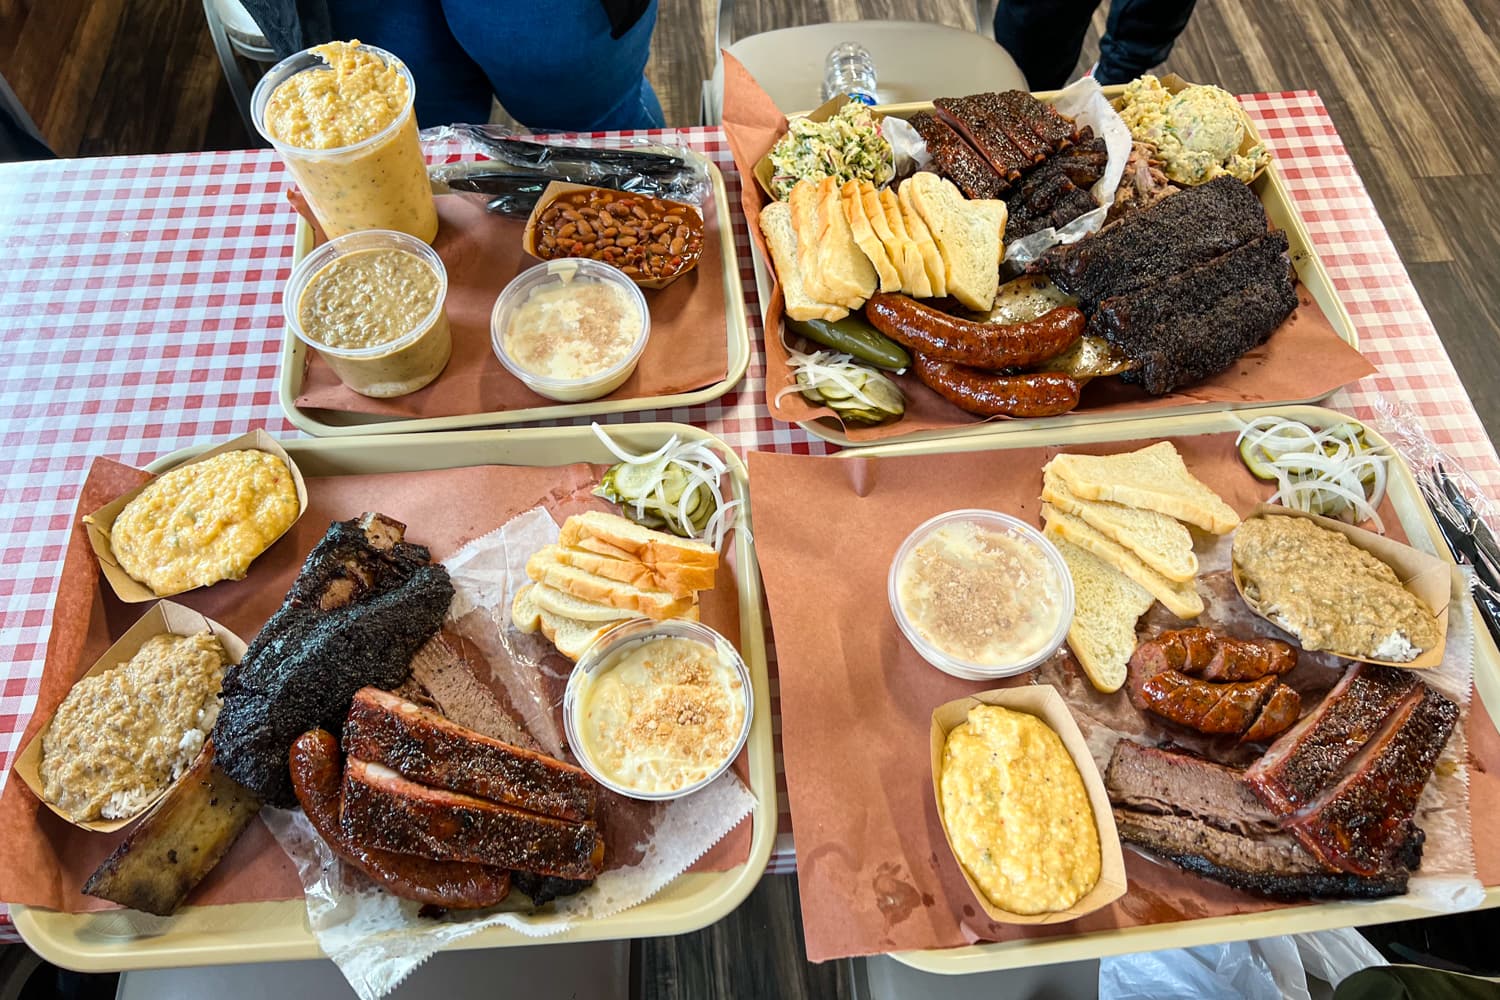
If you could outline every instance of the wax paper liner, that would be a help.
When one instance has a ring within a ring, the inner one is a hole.
[[[1132,148],[1132,134],[1094,79],[1085,77],[1061,90],[1052,103],[1059,113],[1073,118],[1079,127],[1088,126],[1106,142],[1107,164],[1103,174],[1089,190],[1098,207],[1059,228],[1046,228],[1007,244],[1004,260],[1015,265],[1025,266],[1055,245],[1073,243],[1101,228],[1112,205]]]
[[[626,848],[635,856],[629,865],[606,870],[585,892],[555,901],[538,912],[528,912],[519,898],[487,911],[447,913],[438,917],[419,916],[420,904],[395,898],[336,857],[301,812],[264,808],[261,816],[297,868],[304,887],[310,925],[324,953],[336,963],[361,1000],[373,1000],[390,992],[433,953],[481,930],[501,925],[529,937],[544,938],[564,931],[579,921],[605,918],[649,899],[694,863],[753,811],[755,797],[733,772],[727,772],[703,791],[656,806],[650,836],[632,845],[610,844],[612,854]],[[561,752],[561,737],[550,720],[554,713],[547,685],[526,678],[556,671],[550,644],[509,627],[509,605],[514,590],[526,583],[525,561],[538,548],[556,541],[559,528],[543,508],[533,508],[464,547],[446,561],[456,592],[448,625],[478,644],[529,732],[552,754]]]
[[[1419,673],[1420,679],[1460,705],[1461,714],[1419,802],[1415,819],[1426,835],[1421,867],[1413,873],[1402,901],[1436,913],[1454,913],[1474,908],[1483,901],[1483,888],[1477,876],[1473,846],[1469,796],[1467,727],[1472,687],[1474,635],[1468,594],[1455,592],[1442,664]],[[1090,687],[1058,656],[1039,669],[1037,681],[1058,683],[1057,674],[1072,678],[1062,690],[1077,689],[1082,697],[1070,697],[1070,705],[1099,767],[1105,771],[1117,740],[1133,737],[1149,743],[1158,738],[1143,715],[1118,698],[1095,698],[1079,689]],[[1204,619],[1221,620],[1236,613],[1235,632],[1255,628],[1283,639],[1292,638],[1242,608],[1232,587],[1201,587],[1207,606]],[[1232,540],[1225,536],[1206,552],[1200,552],[1200,581],[1212,574],[1227,580]],[[1304,653],[1302,659],[1326,663],[1329,687],[1348,663],[1328,656]],[[1423,538],[1410,540],[1415,547],[1430,550]],[[1154,861],[1160,861],[1147,852],[1137,852]]]
[[[642,195],[690,203],[702,207],[713,189],[704,158],[684,147],[636,137],[615,136],[595,139],[541,135],[514,131],[499,125],[454,124],[421,131],[423,145],[440,147],[446,154],[454,143],[464,152],[479,153],[485,160],[435,164],[429,167],[430,179],[452,190],[489,194],[488,211],[525,219],[551,180],[610,188]],[[656,154],[656,159],[634,157],[629,154]]]

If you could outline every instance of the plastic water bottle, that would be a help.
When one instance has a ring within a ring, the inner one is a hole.
[[[876,96],[877,75],[873,59],[867,49],[855,42],[844,42],[830,51],[825,62],[825,73],[822,91],[822,100],[826,102],[837,95],[846,94],[851,98],[872,106],[877,103]]]

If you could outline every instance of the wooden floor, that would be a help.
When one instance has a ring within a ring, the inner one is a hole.
[[[1237,92],[1307,88],[1319,90],[1492,436],[1500,430],[1500,356],[1495,334],[1500,327],[1500,288],[1500,200],[1494,195],[1500,128],[1500,0],[1233,0],[1202,3],[1167,66],[1189,79],[1216,83]],[[93,155],[238,147],[250,142],[225,89],[197,0],[0,0],[0,69],[61,155]],[[794,879],[770,876],[735,915],[696,935],[643,942],[638,948],[639,996],[671,998],[728,997],[840,998],[852,995],[847,964],[810,965],[803,960]],[[700,81],[711,72],[715,0],[663,0],[649,71],[672,124],[696,124]],[[920,19],[973,28],[975,8],[963,0],[764,0],[736,5],[735,35],[817,21],[865,18]],[[1079,67],[1093,63],[1101,9]]]

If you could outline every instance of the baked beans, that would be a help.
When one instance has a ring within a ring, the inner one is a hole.
[[[569,257],[585,257],[615,265],[634,280],[668,279],[692,269],[702,252],[703,224],[699,211],[691,205],[602,188],[592,188],[560,195],[541,211],[533,238],[536,257],[545,260]]]

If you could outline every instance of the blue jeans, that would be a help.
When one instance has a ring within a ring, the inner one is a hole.
[[[661,106],[644,73],[657,12],[657,2],[619,39],[610,38],[610,23],[599,0],[329,0],[333,37],[359,40],[389,50],[406,62],[416,81],[416,113],[419,127],[488,121],[492,92],[511,116],[531,129],[582,131],[657,128],[664,124]]]

